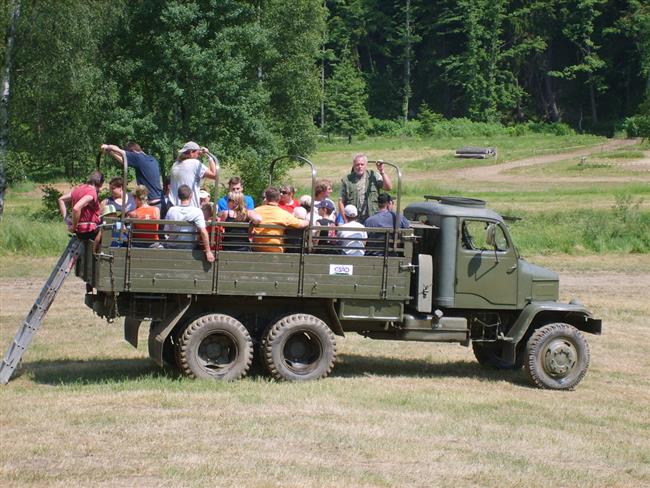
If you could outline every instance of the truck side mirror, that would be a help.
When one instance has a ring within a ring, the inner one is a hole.
[[[485,240],[487,245],[495,249],[497,248],[496,239],[496,224],[492,223],[487,226],[486,231]]]

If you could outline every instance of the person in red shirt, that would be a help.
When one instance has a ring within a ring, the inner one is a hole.
[[[295,187],[288,185],[282,185],[280,188],[280,200],[278,206],[284,210],[292,214],[294,209],[299,206],[300,206],[300,202],[294,197],[295,193]]]
[[[75,233],[79,239],[86,239],[93,240],[98,232],[97,228],[100,222],[98,194],[102,187],[104,182],[104,177],[102,173],[98,171],[93,171],[89,176],[85,184],[77,186],[71,191],[61,196],[58,200],[59,208],[63,218],[67,225],[69,231]],[[72,217],[68,217],[67,208],[69,202],[72,208]]]

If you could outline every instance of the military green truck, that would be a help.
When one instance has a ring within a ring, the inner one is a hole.
[[[260,252],[264,246],[253,237],[250,252],[230,250],[228,234],[249,224],[220,222],[209,229],[216,260],[209,264],[201,250],[164,248],[133,231],[115,237],[116,221],[109,220],[103,225],[101,247],[96,253],[91,242],[80,242],[74,273],[87,283],[86,305],[107,320],[124,317],[124,338],[137,348],[140,327],[147,322],[149,356],[160,365],[172,365],[189,377],[234,380],[247,375],[254,360],[277,380],[308,380],[326,377],[333,370],[336,354],[336,337],[353,332],[372,339],[456,343],[472,347],[479,364],[500,369],[523,368],[537,387],[562,390],[574,388],[585,375],[591,356],[582,332],[601,334],[601,323],[578,301],[558,302],[558,274],[527,262],[519,255],[502,216],[487,208],[483,200],[455,197],[427,197],[421,202],[408,205],[403,212],[411,224],[409,229],[391,228],[368,229],[364,256],[341,255],[342,240],[322,239],[319,234],[328,229],[311,225],[303,232],[280,237],[283,252]],[[394,167],[398,175],[397,212],[400,208],[401,173],[395,165],[384,163]],[[122,218],[119,225],[123,228],[146,222]],[[175,236],[161,225],[158,234],[173,242]],[[316,169],[305,158],[296,158],[311,167],[313,196]],[[13,368],[22,353],[5,363]],[[17,348],[25,349],[27,341],[16,340]]]
[[[95,253],[88,242],[76,265],[76,274],[94,290],[85,295],[86,304],[98,314],[109,319],[124,317],[124,338],[137,348],[140,324],[149,320],[149,356],[160,365],[171,364],[190,377],[232,380],[246,375],[255,359],[277,380],[308,380],[326,377],[335,365],[336,337],[354,332],[370,339],[457,343],[472,347],[479,364],[500,369],[523,368],[537,387],[562,390],[574,388],[585,375],[591,356],[583,333],[601,334],[601,323],[579,301],[558,302],[559,283],[558,274],[527,262],[519,255],[502,216],[486,207],[482,200],[456,197],[427,197],[421,202],[408,205],[403,212],[412,225],[409,229],[369,229],[364,256],[344,255],[331,240],[317,239],[323,228],[311,226],[298,236],[283,235],[284,252],[261,252],[254,239],[252,252],[230,251],[226,237],[233,228],[248,224],[224,223],[211,227],[211,240],[216,252],[215,263],[208,263],[199,249],[149,248],[130,233],[122,247],[113,247],[111,223],[104,227],[101,250]],[[395,165],[398,178],[398,212],[402,173]],[[316,171],[308,160],[297,158],[312,167],[312,193]],[[126,219],[127,226],[139,221]]]

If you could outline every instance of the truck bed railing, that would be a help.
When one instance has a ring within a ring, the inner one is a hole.
[[[336,227],[326,226],[314,226],[300,230],[287,228],[278,225],[262,224],[254,226],[248,223],[209,221],[207,227],[211,248],[214,252],[227,251],[248,252],[246,251],[318,254],[346,254],[342,251],[353,249],[344,245],[355,240],[363,244],[360,248],[367,256],[404,256],[404,241],[401,230],[396,233],[393,228],[360,228],[354,229],[366,233],[368,238],[335,236]],[[182,221],[133,219],[129,218],[122,220],[108,218],[100,227],[102,232],[102,248],[133,247],[137,248],[202,249],[200,237],[193,224]],[[279,235],[259,234],[264,230],[276,231]],[[141,224],[158,227],[145,229],[136,227]],[[189,230],[168,230],[167,225]],[[311,235],[311,253],[309,244]],[[121,233],[116,229],[124,229]]]

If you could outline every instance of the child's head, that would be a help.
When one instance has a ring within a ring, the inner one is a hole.
[[[201,207],[202,213],[203,211],[204,218],[206,221],[211,220],[214,212],[213,205],[210,203],[204,203]]]
[[[104,206],[101,212],[100,216],[103,220],[107,217],[117,217],[117,211],[115,206],[111,204]]]
[[[334,210],[334,206],[332,202],[330,200],[326,199],[317,203],[316,206],[318,209],[318,214],[324,217],[331,215]]]

